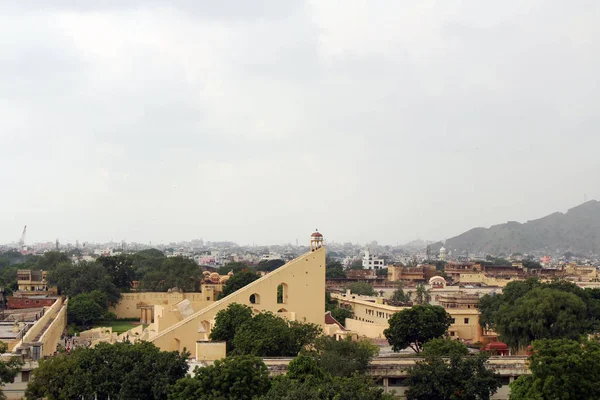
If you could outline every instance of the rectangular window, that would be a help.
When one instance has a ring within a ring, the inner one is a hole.
[[[30,372],[31,371],[22,371],[21,374],[21,381],[24,382],[29,382]]]
[[[469,324],[469,318],[464,318],[464,324]]]
[[[456,323],[455,318],[452,318],[451,320],[451,324],[455,324]]]

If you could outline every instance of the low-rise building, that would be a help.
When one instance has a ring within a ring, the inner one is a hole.
[[[46,280],[47,272],[42,270],[17,270],[17,280],[19,291],[26,292],[47,291],[48,289]]]

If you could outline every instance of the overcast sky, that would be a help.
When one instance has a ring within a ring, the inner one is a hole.
[[[600,195],[600,2],[596,0],[477,0],[465,1],[283,0],[158,1],[0,0],[0,243],[17,241],[24,224],[28,224],[28,241],[115,241],[164,242],[200,238],[262,244],[307,241],[311,231],[318,227],[328,240],[398,244],[418,238],[436,240],[452,237],[472,227],[532,219],[569,208]]]

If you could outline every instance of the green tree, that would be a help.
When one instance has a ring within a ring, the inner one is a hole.
[[[81,326],[88,327],[91,322],[101,318],[106,311],[90,294],[82,293],[69,299],[68,308],[68,318],[69,322]]]
[[[28,399],[46,399],[50,400],[67,399],[121,399],[141,400],[150,399],[166,399],[168,392],[168,387],[184,377],[188,369],[187,360],[189,353],[163,352],[150,342],[141,342],[136,344],[122,343],[111,344],[101,343],[92,348],[77,348],[68,355],[64,353],[52,358],[42,359],[27,388],[26,395]]]
[[[249,323],[252,319],[253,313],[251,308],[247,306],[235,303],[231,304],[225,309],[218,312],[215,317],[215,324],[210,334],[210,339],[214,341],[225,341],[227,344],[227,351],[228,353],[234,350],[233,340],[238,329],[242,326]]]
[[[193,377],[188,376],[180,380],[170,388],[169,400],[187,400],[192,399],[215,400],[235,399],[244,400],[250,400],[267,393],[270,388],[270,384],[267,367],[260,358],[251,356],[238,356],[236,357],[228,357],[222,360],[218,360],[211,366],[195,369]]]
[[[363,375],[355,375],[351,377],[341,377],[328,375],[323,379],[308,379],[304,380],[296,379],[291,379],[287,376],[279,376],[274,379],[271,388],[267,394],[259,399],[263,400],[391,400],[395,397],[390,394],[385,394],[382,388],[376,386],[370,378]]]
[[[393,396],[384,394],[382,389],[374,385],[373,381],[366,376],[356,373],[349,377],[343,376],[333,376],[323,368],[308,354],[302,354],[290,362],[286,375],[274,377],[271,388],[267,394],[260,399],[267,400],[384,400],[393,399]]]
[[[121,296],[119,289],[114,284],[111,277],[101,264],[81,262],[75,265],[68,263],[61,263],[52,271],[48,275],[48,283],[57,286],[60,292],[71,297],[75,296],[81,293],[88,293],[96,290],[105,293],[110,304],[117,304]]]
[[[261,312],[236,330],[232,345],[235,349],[235,354],[242,355],[252,355],[264,357],[289,356],[295,356],[307,345],[312,344],[321,331],[320,326],[295,321],[291,322],[277,316],[269,312]]]
[[[271,272],[284,265],[285,261],[280,259],[277,259],[273,260],[266,260],[260,261],[256,268],[258,271],[262,271]]]
[[[371,360],[379,354],[379,348],[368,340],[355,341],[350,338],[339,340],[333,337],[327,336],[321,336],[315,342],[314,347],[311,351],[319,367],[332,375],[349,377],[356,373],[365,373]]]
[[[66,263],[71,263],[70,259],[66,253],[57,251],[48,251],[39,258],[36,263],[36,269],[40,269],[46,271],[51,271],[55,269],[59,264]]]
[[[227,296],[244,287],[250,283],[260,278],[259,275],[252,271],[241,271],[231,277],[223,287],[223,292],[219,295],[219,299]]]
[[[135,273],[133,268],[134,258],[132,255],[121,254],[116,256],[101,256],[96,261],[103,266],[111,278],[112,281],[115,286],[121,289],[128,290],[131,288],[133,280],[135,279]]]
[[[465,356],[469,354],[469,350],[464,344],[457,340],[454,340],[446,337],[444,338],[436,338],[429,341],[423,345],[423,355],[427,357],[428,356],[435,356],[444,357],[456,355],[461,356]]]
[[[542,266],[539,262],[531,260],[523,260],[523,267],[529,269],[541,269],[542,267]]]
[[[344,269],[342,265],[339,261],[335,260],[328,260],[327,264],[326,265],[326,278],[345,278],[346,276]]]
[[[14,378],[20,370],[23,363],[19,357],[14,357],[7,360],[0,360],[0,386],[5,384],[14,382]],[[7,352],[8,348],[7,344],[3,342],[0,342],[0,354],[3,354]],[[0,388],[0,400],[6,399],[6,397]]]
[[[411,368],[405,383],[408,387],[405,393],[408,400],[489,400],[501,385],[498,375],[486,367],[486,362],[489,356],[483,353],[472,356],[463,356],[459,354],[451,354],[448,360],[438,356],[427,356],[424,361],[417,362],[415,366]]]
[[[329,311],[331,311],[331,316],[343,325],[345,326],[346,319],[350,319],[354,318],[354,314],[352,310],[340,307],[336,307]]]
[[[423,344],[433,339],[443,337],[451,324],[452,318],[441,306],[423,305],[417,305],[394,314],[389,320],[389,327],[383,333],[396,352],[408,347],[417,353],[421,352]]]
[[[337,300],[332,300],[330,291],[326,291],[325,295],[326,311],[331,311],[331,316],[343,325],[345,325],[346,318],[354,318],[354,314],[351,309],[347,309],[345,308],[339,307]]]
[[[360,259],[356,259],[352,261],[349,267],[349,269],[354,270],[359,270],[364,269],[363,267],[362,260]]]
[[[409,297],[406,294],[403,289],[404,285],[403,282],[399,281],[397,289],[394,292],[391,298],[391,300],[395,301],[396,302],[405,303],[410,301]]]
[[[350,289],[353,294],[369,296],[373,296],[376,295],[376,291],[374,289],[369,283],[365,282],[354,282],[350,284],[349,284],[347,288],[348,289]]]
[[[596,341],[585,341],[581,342],[563,339],[551,340],[545,340],[533,341],[532,350],[528,363],[532,375],[523,375],[511,384],[510,400],[593,400],[600,399],[600,344]]]
[[[248,265],[244,263],[240,262],[231,262],[217,269],[217,272],[221,275],[226,275],[230,272],[232,272],[235,274],[243,270],[249,269]]]
[[[502,304],[495,317],[495,330],[499,334],[499,338],[513,349],[524,348],[534,340],[548,338],[565,338],[576,339],[585,332],[587,324],[586,320],[587,312],[585,303],[578,297],[572,293],[564,292],[554,289],[538,287],[532,290],[517,300],[512,305]]]
[[[423,284],[419,284],[416,288],[415,297],[415,303],[420,304],[428,304],[431,300],[431,291],[430,289],[426,289],[424,285]]]

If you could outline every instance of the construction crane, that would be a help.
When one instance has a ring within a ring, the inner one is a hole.
[[[19,241],[20,249],[25,249],[25,243],[26,233],[27,225],[25,225],[20,239]]]

